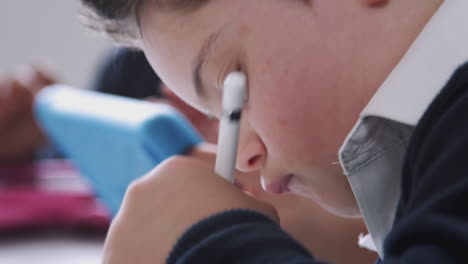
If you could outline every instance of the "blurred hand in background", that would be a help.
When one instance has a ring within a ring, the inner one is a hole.
[[[38,147],[45,142],[45,137],[35,120],[33,114],[33,101],[35,96],[40,90],[46,86],[57,82],[57,79],[50,69],[40,64],[35,66],[28,66],[14,74],[8,75],[4,74],[0,76],[0,162],[13,162],[29,160],[34,158],[34,155]]]

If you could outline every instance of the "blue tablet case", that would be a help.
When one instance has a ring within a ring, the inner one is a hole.
[[[56,147],[74,162],[95,189],[97,193],[115,216],[123,199],[127,186],[135,179],[145,174],[166,158],[178,154],[182,154],[202,140],[190,123],[173,108],[164,104],[156,104],[124,97],[77,89],[61,85],[54,85],[43,89],[35,99],[35,113],[40,124]]]

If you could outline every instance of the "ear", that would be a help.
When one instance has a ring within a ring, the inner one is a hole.
[[[389,2],[391,1],[389,0],[360,0],[363,4],[373,7],[379,7],[385,5]]]

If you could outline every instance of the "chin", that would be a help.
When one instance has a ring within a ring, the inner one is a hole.
[[[312,200],[325,210],[329,212],[334,215],[344,218],[362,218],[361,212],[354,197],[355,196],[338,199],[330,199],[330,197],[321,197],[318,195],[303,188],[296,188],[292,192],[298,195]]]
[[[302,177],[293,177],[288,185],[288,190],[293,193],[315,201],[320,207],[334,215],[345,218],[362,218],[361,212],[353,193],[350,188],[335,188],[340,183],[326,184],[319,187],[317,183],[309,182],[305,183]],[[332,185],[332,187],[328,186]]]

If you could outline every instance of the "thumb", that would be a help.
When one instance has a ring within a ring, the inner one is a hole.
[[[199,160],[204,161],[208,163],[214,167],[215,162],[216,158],[216,152],[217,146],[214,144],[203,142],[193,147],[187,154],[192,157]]]

